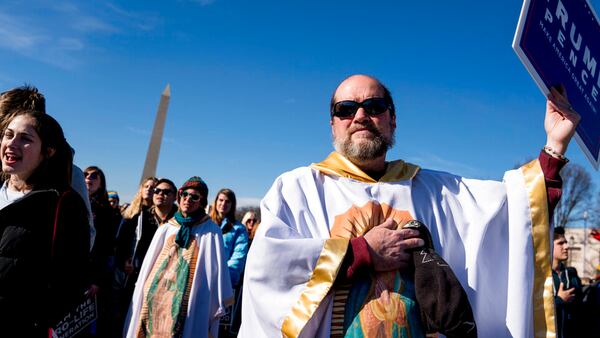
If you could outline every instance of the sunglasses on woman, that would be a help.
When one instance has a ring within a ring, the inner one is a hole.
[[[390,105],[385,98],[370,98],[360,102],[350,100],[346,100],[335,103],[332,109],[331,113],[332,117],[335,116],[342,119],[353,118],[360,107],[364,109],[366,114],[370,116],[376,116],[381,114],[387,111],[390,107]]]
[[[93,172],[84,172],[84,178],[88,178],[92,180],[94,180],[98,178],[99,177],[99,173],[95,171]]]
[[[181,193],[182,200],[184,198],[185,198],[189,197],[191,201],[196,202],[198,202],[201,198],[201,196],[197,194],[191,193],[187,193],[189,192],[185,191]]]

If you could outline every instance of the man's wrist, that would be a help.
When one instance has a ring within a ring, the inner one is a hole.
[[[568,144],[569,143],[566,144],[562,142],[556,141],[549,138],[548,138],[544,147],[545,150],[546,146],[548,148],[555,154],[564,156],[567,150]]]
[[[564,155],[565,150],[566,152],[566,147],[558,146],[552,146],[547,143],[542,149],[545,153],[554,158],[557,159],[567,162],[569,161]]]

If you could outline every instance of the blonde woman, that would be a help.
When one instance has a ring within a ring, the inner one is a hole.
[[[139,214],[144,210],[149,208],[152,206],[152,202],[153,192],[158,180],[156,177],[146,177],[143,181],[138,190],[131,203],[125,211],[124,210],[123,217],[126,219],[131,219],[135,216]]]
[[[250,242],[252,240],[257,229],[259,224],[259,221],[255,211],[247,211],[243,217],[242,220],[242,224],[246,227],[249,237]]]

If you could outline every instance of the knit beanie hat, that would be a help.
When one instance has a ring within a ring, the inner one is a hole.
[[[177,200],[181,199],[181,193],[186,190],[191,188],[197,190],[202,194],[204,198],[208,199],[208,188],[206,183],[198,176],[194,176],[190,178],[179,188],[177,196]]]

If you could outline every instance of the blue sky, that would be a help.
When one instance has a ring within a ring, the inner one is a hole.
[[[35,85],[46,95],[48,112],[60,121],[72,146],[76,149],[75,163],[83,168],[95,164],[106,172],[109,189],[118,190],[124,200],[131,198],[137,188],[161,91],[170,82],[172,93],[157,176],[172,178],[179,185],[192,174],[204,177],[213,195],[221,187],[233,188],[242,204],[257,202],[281,172],[322,160],[332,149],[327,107],[332,91],[343,78],[356,72],[378,76],[393,92],[398,112],[397,141],[387,159],[401,158],[426,167],[484,179],[501,179],[504,171],[537,155],[545,140],[543,125],[545,99],[511,48],[522,2],[516,0],[494,1],[238,1],[234,0],[166,1],[7,1],[0,6],[0,90],[28,83]],[[592,172],[592,167],[574,141],[566,156]],[[598,8],[600,0],[591,1]]]

